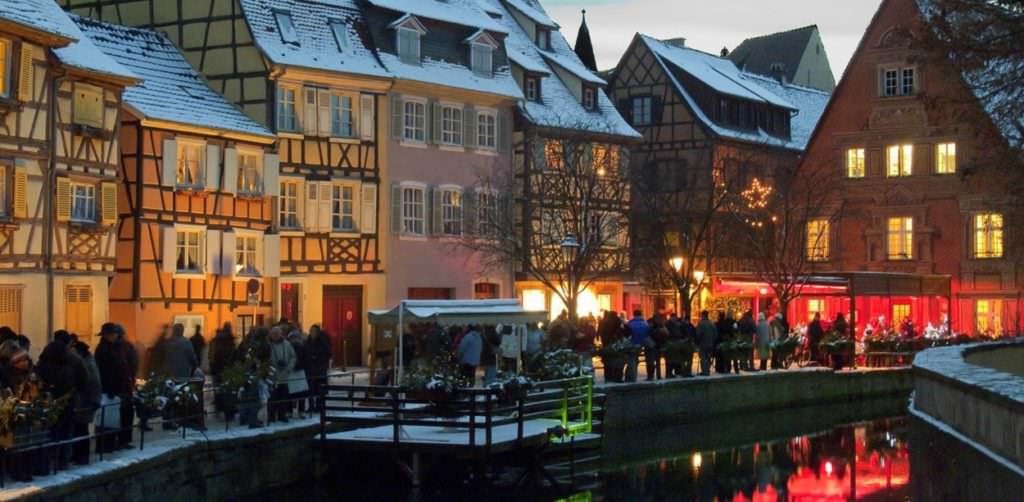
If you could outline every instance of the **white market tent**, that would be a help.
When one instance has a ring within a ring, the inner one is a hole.
[[[386,310],[371,310],[367,313],[370,324],[394,323],[398,327],[396,363],[397,373],[396,381],[401,381],[403,340],[401,327],[410,322],[435,322],[442,325],[463,324],[483,324],[487,325],[508,324],[524,324],[548,321],[548,311],[525,310],[517,299],[492,299],[490,300],[403,300],[394,308]]]

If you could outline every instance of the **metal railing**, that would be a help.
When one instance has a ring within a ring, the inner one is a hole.
[[[45,463],[48,476],[64,469],[73,469],[74,465],[86,465],[93,462],[93,455],[99,461],[119,450],[125,449],[137,438],[139,451],[144,451],[148,438],[165,439],[179,435],[183,443],[188,437],[189,429],[207,438],[208,426],[217,422],[206,418],[225,414],[216,401],[217,386],[206,379],[188,379],[179,382],[202,386],[200,402],[191,407],[173,409],[169,412],[154,410],[147,414],[133,398],[128,406],[122,402],[87,408],[68,410],[69,416],[63,419],[73,421],[76,412],[99,417],[90,424],[88,434],[53,440],[53,429],[15,435],[12,447],[0,450],[0,488],[4,487],[10,471],[11,462],[22,463],[18,468],[30,471],[31,477],[44,475],[31,473]],[[271,413],[281,408],[294,409],[301,401],[309,404],[307,412],[312,419],[322,403],[312,391],[314,382],[321,388],[329,386],[331,380],[348,379],[353,386],[357,376],[369,370],[361,369],[352,371],[330,371],[326,377],[306,377],[311,390],[283,399],[253,399],[239,400],[230,420],[224,419],[224,432],[229,432],[234,421],[237,427],[255,428],[266,427],[272,422]],[[123,408],[130,408],[131,424],[126,426],[107,427],[104,410],[117,406],[119,414]],[[88,448],[87,462],[76,464],[74,448],[83,448],[82,443]],[[266,420],[253,427],[254,421],[243,421],[246,417],[256,419],[261,411],[265,411]],[[166,427],[174,434],[154,434],[154,430]]]

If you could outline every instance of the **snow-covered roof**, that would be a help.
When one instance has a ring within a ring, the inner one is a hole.
[[[404,304],[403,322],[425,321],[429,320],[444,323],[457,322],[461,323],[486,324],[529,323],[542,322],[548,320],[548,312],[526,310],[517,299],[496,299],[492,300],[407,300],[391,309],[369,311],[369,322],[396,322]]]
[[[582,80],[596,85],[605,86],[607,82],[589,70],[579,59],[573,51],[572,57],[555,51],[549,51],[541,50],[539,52],[542,57],[572,73]]]
[[[499,0],[478,0],[489,9],[500,10],[504,13],[500,19],[508,32],[505,42],[506,50],[513,62],[528,71],[545,74],[541,79],[541,102],[522,100],[519,108],[527,121],[537,126],[616,136],[633,139],[642,137],[622,117],[604,92],[598,91],[597,110],[592,111],[585,109],[579,99],[551,69],[549,60],[542,56],[541,51]],[[555,54],[562,61],[572,61],[577,65],[584,68],[570,45],[558,31],[551,31],[551,50],[544,53]],[[540,5],[533,2],[539,10]]]
[[[421,17],[449,23],[478,28],[501,33],[505,33],[505,28],[488,15],[475,0],[366,0],[371,4],[378,7],[398,12],[406,13]]]
[[[520,88],[513,79],[508,65],[496,68],[491,76],[481,76],[474,73],[472,69],[463,64],[434,59],[423,55],[420,65],[403,62],[397,55],[381,51],[377,54],[392,76],[398,79],[414,81],[503,96],[522,100],[523,95]]]
[[[363,23],[360,11],[353,0],[239,0],[257,46],[272,63],[282,65],[384,78],[391,76],[372,52],[365,46],[359,28]],[[274,17],[275,10],[289,12],[296,30],[299,44],[283,42]],[[340,51],[331,26],[331,21],[340,21],[344,24],[347,35],[347,47]]]
[[[553,19],[548,16],[535,0],[504,0],[507,4],[523,14],[535,23],[554,29],[559,29],[560,27]]]
[[[88,40],[118,63],[144,80],[136,85],[126,88],[123,95],[124,103],[143,118],[206,128],[221,131],[235,132],[272,138],[273,134],[226,100],[223,96],[209,88],[175,46],[164,35],[150,30],[113,25],[82,17],[72,16],[84,36],[83,41]]]
[[[0,4],[0,19],[8,21],[28,28],[32,30],[63,38],[75,39],[76,31],[63,22],[60,16],[55,16],[53,10],[56,6],[54,0],[2,0]]]
[[[770,78],[738,70],[731,61],[694,50],[678,47],[644,35],[638,35],[663,66],[663,70],[692,112],[706,127],[719,136],[750,142],[796,150],[804,150],[829,100],[830,94],[817,90],[790,84],[784,84]],[[747,130],[728,127],[718,124],[705,114],[703,110],[670,69],[669,64],[699,79],[719,92],[754,101],[792,110],[790,139],[779,138],[761,129]]]

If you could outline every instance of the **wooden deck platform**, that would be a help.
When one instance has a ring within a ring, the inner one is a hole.
[[[492,428],[490,442],[487,442],[486,430],[479,429],[474,431],[476,436],[475,441],[470,441],[468,429],[437,426],[409,425],[400,426],[400,437],[401,449],[405,452],[436,453],[441,452],[461,457],[477,457],[485,454],[485,448],[491,454],[498,454],[516,449],[541,447],[548,442],[549,430],[560,425],[558,419],[534,419],[523,422],[523,430],[521,440],[518,436],[518,424],[499,425]],[[324,447],[334,449],[387,450],[393,449],[393,427],[389,425],[361,428],[327,434],[323,441]]]

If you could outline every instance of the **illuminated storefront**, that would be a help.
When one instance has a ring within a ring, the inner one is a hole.
[[[632,301],[640,302],[639,286],[634,286],[618,282],[599,282],[593,284],[582,292],[577,299],[577,317],[593,316],[599,319],[605,311],[623,312],[632,309]],[[565,304],[559,296],[539,282],[532,281],[517,283],[518,296],[527,310],[549,310],[552,319],[556,317],[566,308]]]

